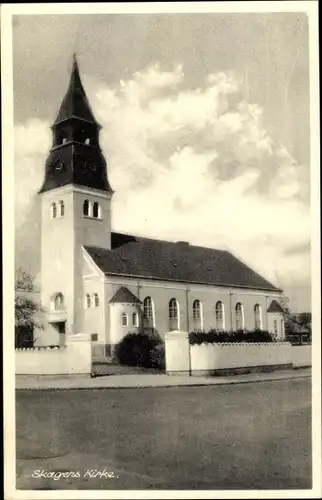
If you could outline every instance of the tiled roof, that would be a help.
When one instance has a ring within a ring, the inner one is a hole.
[[[280,304],[275,300],[272,300],[272,301],[267,310],[267,313],[284,313],[284,311]]]
[[[168,281],[238,287],[242,287],[272,291],[281,291],[259,275],[242,262],[227,251],[189,245],[184,242],[171,242],[138,237],[116,233],[112,233],[112,250],[94,247],[84,247],[97,265],[105,274],[147,278]]]
[[[126,303],[133,304],[137,303],[141,304],[141,302],[128,288],[124,287],[120,287],[114,295],[110,301],[110,303]]]

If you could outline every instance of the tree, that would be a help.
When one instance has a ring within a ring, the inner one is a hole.
[[[21,290],[28,292],[36,292],[33,280],[33,278],[27,273],[20,268],[19,267],[16,271],[15,284],[15,290]]]
[[[15,288],[15,347],[32,347],[34,342],[34,328],[44,328],[40,320],[39,315],[43,312],[43,308],[34,299],[31,294],[32,292],[36,292],[32,277],[19,268],[16,273]]]

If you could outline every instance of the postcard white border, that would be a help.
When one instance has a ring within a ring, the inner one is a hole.
[[[3,230],[3,263],[4,289],[3,298],[4,320],[3,324],[4,408],[5,475],[5,498],[9,500],[28,499],[88,499],[107,498],[120,499],[131,498],[135,499],[156,498],[212,498],[320,498],[321,494],[321,320],[320,293],[320,193],[319,88],[318,3],[314,1],[282,2],[257,2],[228,2],[118,3],[28,4],[2,5],[1,28],[2,110],[2,140]],[[310,82],[311,174],[311,192],[312,250],[311,259],[312,280],[313,354],[312,382],[313,402],[312,408],[313,420],[313,488],[309,490],[247,490],[243,491],[223,490],[207,491],[199,490],[188,491],[164,490],[160,491],[130,490],[116,491],[82,490],[24,491],[15,489],[15,424],[14,327],[14,201],[13,88],[12,65],[12,36],[11,19],[13,15],[62,14],[83,14],[116,13],[120,14],[161,13],[189,13],[205,13],[209,12],[224,13],[305,12],[309,18],[310,58]]]

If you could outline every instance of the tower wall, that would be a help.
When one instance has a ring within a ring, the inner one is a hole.
[[[66,321],[66,335],[82,331],[84,320],[83,259],[82,247],[87,245],[110,248],[111,237],[110,228],[110,211],[111,195],[107,193],[102,193],[72,185],[52,190],[41,195],[42,199],[41,264],[41,303],[46,310],[49,324],[48,329],[51,330],[53,323]],[[83,204],[86,199],[91,203],[99,203],[100,211],[100,218],[94,218],[90,215],[86,216],[83,213]],[[62,310],[56,311],[54,305],[54,298],[60,292],[64,298],[64,306]],[[60,202],[64,202],[64,215],[60,215]],[[53,203],[56,203],[57,217],[53,217]]]
[[[47,313],[43,344],[50,337],[50,343],[65,343],[68,334],[82,332],[84,324],[83,255],[82,246],[93,246],[109,249],[111,245],[111,199],[113,192],[108,182],[106,162],[99,145],[99,125],[96,121],[92,112],[81,81],[77,61],[74,55],[69,85],[55,121],[52,127],[53,137],[52,147],[46,162],[44,181],[40,190],[42,218],[41,243],[41,302]],[[86,210],[83,202],[87,204]]]

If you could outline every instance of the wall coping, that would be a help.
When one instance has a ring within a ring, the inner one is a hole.
[[[37,346],[31,347],[15,348],[15,351],[30,351],[28,352],[35,351],[41,351],[39,350],[46,351],[60,351],[65,350],[67,346],[65,345],[61,345],[63,346],[52,346],[54,347],[46,346]]]
[[[247,346],[245,347],[252,346],[279,346],[284,345],[291,346],[291,342],[286,342],[282,341],[280,342],[220,342],[212,342],[214,343],[208,342],[203,342],[199,344],[197,343],[190,344],[192,348],[193,347],[197,346],[198,347],[205,347],[210,346],[214,347],[218,346],[222,347],[233,346]]]

